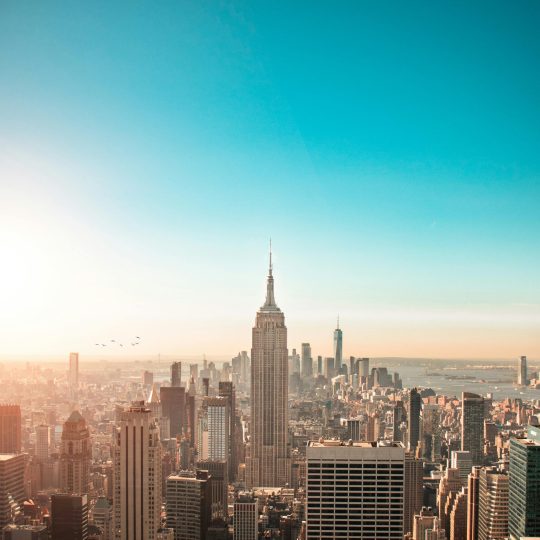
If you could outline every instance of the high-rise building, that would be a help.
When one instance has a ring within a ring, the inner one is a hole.
[[[368,358],[362,358],[357,360],[358,366],[358,371],[359,377],[369,377],[370,369],[369,367],[370,363],[370,359]]]
[[[78,387],[79,381],[79,357],[78,353],[71,352],[69,356],[69,384],[75,391]]]
[[[321,539],[348,538],[378,540],[403,538],[404,488],[405,449],[401,443],[352,442],[347,444],[334,440],[326,441],[322,440],[318,442],[309,441],[306,452],[307,481],[306,500],[306,540]]]
[[[456,495],[450,515],[450,521],[449,540],[466,540],[467,528],[467,493],[466,488],[462,488],[460,492]]]
[[[74,411],[65,423],[63,427],[60,457],[60,487],[63,492],[73,494],[84,494],[89,492],[90,467],[91,459],[91,447],[90,434],[84,419],[78,411]]]
[[[479,489],[479,484],[481,467],[474,465],[472,470],[468,477],[468,486],[467,493],[468,491],[467,510],[467,534],[466,536],[467,540],[478,540]]]
[[[116,430],[114,445],[114,529],[117,540],[154,540],[156,533],[160,526],[161,498],[161,448],[157,423],[150,410],[144,406],[144,402],[134,402],[129,409],[121,413],[119,425]]]
[[[200,471],[207,471],[210,476],[210,488],[211,514],[212,518],[219,518],[226,519],[228,515],[228,486],[229,482],[228,471],[228,464],[226,460],[206,460],[198,460],[196,464],[196,469]]]
[[[313,374],[313,361],[311,353],[311,347],[309,343],[302,343],[301,350],[302,350],[301,357],[301,373],[302,377],[311,377]]]
[[[458,469],[461,480],[464,487],[467,487],[468,481],[468,477],[472,470],[472,460],[470,451],[452,451],[451,454],[450,468]]]
[[[290,448],[288,442],[288,371],[287,330],[283,313],[276,304],[274,297],[274,279],[270,252],[270,260],[266,299],[264,304],[257,313],[255,326],[252,333],[251,376],[251,412],[249,456],[246,465],[247,483],[248,487],[261,486],[284,486],[290,482],[291,470]]]
[[[450,529],[450,518],[451,504],[452,500],[461,489],[462,483],[457,469],[447,468],[444,475],[440,480],[439,484],[439,488],[437,496],[438,516],[443,523],[442,528],[449,531]],[[448,503],[450,498],[450,505]]]
[[[417,448],[420,436],[420,417],[422,406],[422,397],[416,388],[414,388],[410,391],[408,414],[408,448],[414,452]]]
[[[12,521],[12,517],[18,512],[19,505],[23,502],[25,495],[24,475],[25,471],[25,462],[26,456],[23,454],[0,454],[0,532],[5,525]]]
[[[162,386],[160,389],[160,396],[162,416],[169,419],[169,434],[171,438],[182,435],[184,427],[184,420],[186,413],[186,404],[185,387],[166,387]]]
[[[232,481],[236,478],[236,474],[238,467],[236,432],[236,396],[234,384],[229,381],[220,381],[218,389],[219,396],[227,399],[228,405],[229,428],[228,429],[229,437],[228,448],[229,454],[228,459],[229,473],[229,477]]]
[[[51,497],[51,540],[88,540],[88,500],[87,495],[53,494]]]
[[[423,498],[423,463],[422,459],[417,459],[412,451],[406,451],[404,464],[405,468],[404,487],[404,533],[412,532],[413,528],[414,515],[418,513],[422,508]]]
[[[233,519],[234,533],[234,540],[258,540],[258,500],[250,493],[240,492],[234,503],[234,515]]]
[[[509,488],[510,497],[509,502],[509,533],[511,540],[517,540],[523,537],[540,537],[540,428],[529,426],[526,438],[511,438],[510,443]]]
[[[194,473],[182,471],[177,474],[170,475],[166,481],[166,527],[174,530],[174,540],[198,540],[206,538],[206,533],[211,517],[211,504],[210,479],[207,471],[198,471]]]
[[[152,387],[152,386],[154,382],[154,377],[153,372],[146,370],[144,370],[142,376],[142,384],[147,387]]]
[[[333,357],[325,357],[324,359],[323,370],[323,376],[329,380],[335,376],[336,375],[335,360]]]
[[[525,386],[529,384],[528,376],[527,363],[527,356],[521,356],[519,360],[518,366],[518,370],[517,383],[519,385]]]
[[[170,367],[171,373],[171,387],[180,387],[181,385],[181,369],[182,365],[181,362],[173,362]]]
[[[435,524],[436,517],[431,507],[422,507],[419,513],[414,515],[413,524],[413,534],[412,536],[413,540],[425,540],[426,531],[434,528]]]
[[[468,392],[462,392],[461,438],[461,450],[470,452],[473,465],[481,465],[483,462],[483,439],[484,405],[484,398],[476,394]]]
[[[21,413],[19,405],[7,404],[0,404],[0,454],[21,453]]]
[[[204,399],[208,417],[208,459],[228,461],[229,457],[230,441],[229,437],[230,421],[229,400],[225,397],[206,397]]]
[[[406,413],[403,401],[399,400],[394,404],[393,413],[393,440],[397,442],[403,442],[403,438],[402,425],[406,420]]]
[[[43,424],[39,424],[41,425],[36,426],[35,431],[36,441],[35,454],[38,459],[43,462],[47,461],[49,457],[50,445],[50,426]]]
[[[333,340],[333,347],[335,363],[335,369],[339,374],[342,370],[343,358],[343,336],[342,331],[339,326],[339,316],[337,322],[337,326],[334,331]]]
[[[478,510],[478,540],[505,540],[508,536],[508,517],[509,492],[508,475],[504,472],[498,470],[494,467],[484,467],[480,470],[479,487]]]

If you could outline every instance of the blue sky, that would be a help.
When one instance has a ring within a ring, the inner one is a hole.
[[[73,348],[89,355],[102,336],[146,333],[143,353],[230,355],[250,346],[250,326],[263,297],[268,236],[275,242],[276,298],[287,314],[290,348],[309,340],[320,354],[330,354],[335,315],[341,312],[346,354],[449,357],[509,357],[525,354],[540,357],[540,211],[540,78],[538,74],[540,5],[536,2],[408,2],[267,3],[257,2],[4,2],[0,6],[0,206],[7,266],[0,286],[5,288],[0,317],[4,354],[61,354]]]

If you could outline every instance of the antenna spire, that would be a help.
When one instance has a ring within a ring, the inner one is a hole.
[[[338,313],[337,318],[337,329],[340,329],[340,318]]]
[[[272,272],[273,268],[272,263],[272,241],[270,236],[269,245],[269,275],[272,276]]]

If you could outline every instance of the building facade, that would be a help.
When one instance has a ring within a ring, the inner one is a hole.
[[[161,448],[157,424],[150,410],[144,406],[144,402],[134,402],[129,409],[121,413],[120,422],[116,430],[114,441],[114,488],[113,492],[114,531],[116,540],[154,540],[160,525],[161,501]]]
[[[309,442],[307,449],[306,540],[344,538],[368,540],[402,539],[404,526],[403,519],[404,509],[405,449],[401,443],[383,443],[365,442],[344,444],[334,440]]]
[[[249,452],[246,462],[247,487],[264,486],[284,486],[290,482],[291,470],[290,448],[288,441],[288,367],[287,330],[283,313],[276,304],[274,297],[274,281],[270,254],[270,262],[267,289],[266,301],[257,314],[255,326],[252,332],[251,376],[251,414]]]
[[[78,411],[74,411],[64,424],[61,443],[60,462],[60,487],[63,492],[73,494],[84,494],[89,492],[89,487],[91,456],[91,449],[90,434],[84,419]]]

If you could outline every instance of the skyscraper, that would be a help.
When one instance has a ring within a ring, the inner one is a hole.
[[[44,463],[48,459],[49,455],[50,447],[50,428],[47,424],[43,424],[36,426],[35,430],[36,440],[35,456]]]
[[[511,438],[510,446],[509,488],[510,492],[509,505],[509,532],[511,540],[518,540],[522,537],[540,537],[540,427],[528,427],[527,438]]]
[[[79,357],[78,353],[71,352],[69,356],[69,383],[73,390],[75,390],[78,388],[79,380]]]
[[[229,454],[228,458],[229,472],[229,476],[231,480],[235,480],[238,463],[236,448],[236,397],[235,388],[232,382],[228,381],[220,381],[218,389],[219,396],[227,399],[228,405],[228,410],[229,426],[228,430],[229,436],[228,448]]]
[[[529,384],[528,376],[527,363],[527,356],[521,356],[519,360],[518,367],[518,371],[517,384],[520,385],[525,386]]]
[[[311,442],[307,446],[306,540],[320,539],[351,538],[367,540],[403,539],[403,534],[405,449],[401,443],[383,443],[365,442],[345,444],[335,440]]]
[[[227,398],[223,397],[205,397],[205,401],[208,417],[208,459],[228,461],[229,457],[230,440],[229,436],[230,420],[229,404]]]
[[[468,392],[462,392],[462,399],[461,434],[461,450],[471,452],[472,465],[479,465],[483,463],[483,439],[484,405],[484,398],[476,394]]]
[[[5,404],[0,404],[0,454],[4,453],[6,454],[17,453],[21,453],[21,413],[19,405]]]
[[[313,374],[313,360],[311,354],[311,347],[309,343],[302,343],[301,368],[301,373],[302,377],[311,377]]]
[[[87,495],[53,494],[51,498],[51,540],[87,540],[88,536],[88,500]]]
[[[422,459],[417,459],[412,451],[405,451],[404,472],[404,533],[412,532],[413,528],[414,515],[422,510],[423,498],[423,463]]]
[[[474,466],[468,477],[468,489],[467,512],[467,532],[466,536],[467,540],[477,540],[478,536],[478,516],[479,494],[479,483],[481,466]]]
[[[90,465],[91,459],[91,450],[90,435],[85,420],[78,411],[74,411],[64,424],[62,436],[60,459],[60,485],[63,492],[71,494],[84,494],[89,492]]]
[[[258,503],[251,493],[246,493],[240,492],[234,503],[234,516],[233,520],[234,530],[234,540],[258,540]]]
[[[493,467],[483,467],[480,471],[479,486],[478,509],[478,540],[505,540],[508,536],[508,515],[509,493],[508,476],[505,472],[500,471]]]
[[[170,367],[171,373],[171,387],[180,387],[181,385],[181,366],[182,366],[181,362],[173,362]]]
[[[339,316],[337,322],[337,326],[334,331],[333,342],[333,347],[335,363],[335,369],[339,374],[342,370],[343,350],[343,338],[342,331],[339,326]]]
[[[13,506],[21,504],[25,496],[25,486],[24,482],[25,464],[26,455],[22,454],[0,454],[0,530],[11,521]]]
[[[121,413],[120,425],[116,429],[114,444],[114,495],[113,499],[114,515],[114,528],[117,540],[153,540],[160,525],[161,499],[161,448],[157,424],[150,410],[144,406],[144,402],[134,402],[129,409]]]
[[[186,404],[185,387],[166,387],[162,386],[160,389],[161,413],[163,416],[169,419],[169,432],[171,439],[182,434],[184,427],[184,420],[186,413]]]
[[[247,483],[248,487],[259,486],[283,486],[290,482],[291,468],[290,449],[288,443],[288,371],[287,332],[283,313],[276,304],[274,297],[274,283],[271,252],[267,288],[266,301],[257,313],[255,326],[252,331],[251,378],[251,412],[249,456],[246,463]]]
[[[182,471],[177,474],[170,475],[166,481],[166,526],[174,530],[174,540],[198,540],[206,538],[206,533],[211,517],[211,506],[210,479],[207,471],[199,471],[195,473]]]
[[[422,403],[422,399],[420,394],[416,388],[411,390],[410,395],[408,413],[408,449],[415,451],[418,445],[420,434],[420,418]]]

